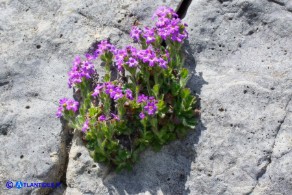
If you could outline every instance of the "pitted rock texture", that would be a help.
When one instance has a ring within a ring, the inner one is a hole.
[[[78,0],[71,1],[65,0],[40,1],[26,0],[0,0],[0,119],[0,143],[2,147],[0,154],[0,194],[47,194],[52,190],[47,188],[42,189],[38,188],[7,189],[5,183],[9,180],[14,182],[20,180],[24,182],[58,182],[62,179],[63,185],[61,189],[53,190],[56,194],[62,193],[67,184],[62,178],[66,172],[66,163],[68,146],[66,142],[70,139],[68,129],[64,128],[59,120],[54,117],[58,104],[58,100],[62,97],[72,97],[72,92],[67,89],[67,73],[71,67],[72,62],[75,55],[81,55],[88,51],[96,42],[109,37],[112,43],[122,46],[129,41],[127,34],[135,21],[142,20],[146,23],[152,20],[150,16],[158,5],[167,5],[176,8],[181,1],[141,1],[112,0],[102,1],[88,0],[84,1]]]
[[[48,194],[50,189],[12,189],[8,191],[5,186],[6,180],[33,182],[56,182],[62,180],[62,188],[55,190],[51,194],[207,194],[292,194],[292,158],[291,154],[292,138],[292,0],[193,0],[188,8],[184,20],[188,24],[189,39],[184,45],[186,52],[186,66],[193,75],[188,85],[199,97],[202,114],[197,129],[184,140],[174,142],[166,146],[158,153],[149,150],[142,154],[141,159],[134,167],[132,172],[115,173],[102,165],[93,162],[84,146],[79,132],[75,130],[67,166],[68,131],[54,115],[60,97],[72,97],[72,92],[67,89],[67,74],[75,55],[81,55],[91,49],[97,41],[109,38],[114,45],[123,46],[130,43],[129,34],[132,23],[152,24],[151,16],[159,5],[167,5],[175,9],[180,6],[181,1],[108,0],[104,1],[88,0],[35,1],[31,0],[0,0],[0,143],[2,147],[0,154],[0,194]],[[61,179],[65,172],[67,177]]]
[[[242,1],[204,1],[198,0],[191,3],[184,21],[189,24],[190,32],[189,41],[186,45],[187,50],[193,57],[188,62],[190,69],[195,69],[196,72],[189,84],[200,96],[202,109],[201,122],[205,129],[201,134],[198,144],[195,148],[197,155],[191,166],[191,170],[185,186],[194,194],[292,194],[291,158],[292,138],[291,113],[290,109],[292,94],[292,68],[291,64],[292,48],[292,13],[287,10],[288,1],[279,4],[274,1],[262,1],[258,0]]]
[[[291,159],[290,154],[292,143],[289,104],[292,96],[291,45],[291,14],[287,8],[288,2],[282,5],[269,1],[217,1],[193,1],[187,11],[184,21],[189,24],[189,39],[184,46],[187,53],[187,66],[193,74],[188,86],[201,98],[202,117],[195,133],[190,134],[186,140],[175,142],[163,148],[162,152],[156,153],[148,151],[142,155],[141,161],[136,165],[132,173],[124,172],[117,174],[110,172],[99,175],[104,168],[88,173],[92,165],[86,152],[77,159],[71,160],[82,147],[79,136],[75,136],[69,159],[69,167],[67,173],[68,184],[67,193],[92,194],[238,194],[288,194],[292,193],[291,184]],[[85,185],[92,180],[97,182],[93,185]],[[81,173],[82,177],[76,178]],[[86,179],[83,177],[87,173]]]

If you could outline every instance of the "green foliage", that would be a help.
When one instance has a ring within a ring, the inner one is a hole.
[[[176,139],[184,138],[190,130],[195,128],[197,122],[194,114],[196,99],[191,93],[190,89],[186,88],[189,77],[188,69],[183,68],[184,60],[182,52],[182,44],[178,42],[173,42],[170,38],[166,42],[166,47],[162,46],[162,41],[161,37],[157,36],[155,42],[149,45],[142,37],[141,44],[142,49],[150,48],[151,45],[157,56],[167,56],[167,67],[151,66],[141,61],[136,67],[131,67],[125,62],[130,59],[127,57],[124,64],[124,69],[128,72],[127,76],[120,74],[118,80],[112,80],[112,69],[115,65],[115,58],[114,54],[108,51],[99,56],[105,64],[105,74],[101,82],[93,79],[83,79],[82,82],[75,86],[79,95],[79,109],[77,114],[70,110],[64,110],[63,115],[72,127],[83,131],[85,143],[89,150],[92,157],[95,161],[107,164],[114,167],[118,171],[125,169],[131,169],[134,163],[139,160],[139,154],[149,147],[157,151],[164,145]],[[118,98],[112,98],[110,92],[106,92],[105,89],[109,83],[119,89],[122,96]],[[151,96],[155,99],[153,105],[148,102],[139,101],[140,94],[145,94],[149,100]],[[93,95],[93,90],[100,85],[104,86],[97,95]],[[132,92],[132,98],[126,96],[128,90]],[[152,114],[150,106],[154,106],[154,111]]]

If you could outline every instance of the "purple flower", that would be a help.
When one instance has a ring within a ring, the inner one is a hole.
[[[59,119],[62,115],[63,116],[64,109],[69,110],[73,110],[71,111],[76,112],[78,109],[79,104],[78,102],[71,99],[63,98],[59,100],[59,105],[56,115]]]
[[[158,18],[160,19],[156,22],[156,26],[159,28],[167,25],[170,23],[170,19],[168,18]]]
[[[127,57],[127,52],[125,50],[121,49],[119,50],[118,48],[115,53],[115,57],[116,61],[124,61],[124,58]]]
[[[131,56],[136,57],[137,57],[137,49],[135,47],[131,46],[127,46],[126,48],[127,52],[129,52]]]
[[[139,115],[140,119],[144,119],[145,117],[145,115],[142,111]]]
[[[107,82],[106,87],[105,93],[113,97],[110,98],[113,98],[115,90],[114,91],[115,86],[113,84],[109,83],[108,84]]]
[[[173,9],[170,8],[165,6],[162,6],[158,8],[155,13],[154,16],[157,16],[158,18],[171,17],[169,18],[176,17],[174,18],[178,17],[178,16]]]
[[[119,116],[112,113],[111,114],[113,118],[114,119],[119,121],[120,120]]]
[[[63,98],[59,100],[59,106],[56,114],[57,118],[61,118],[63,116],[64,106],[65,108],[68,100],[67,98]]]
[[[151,96],[148,98],[148,102],[157,104],[159,102],[154,98],[156,97]]]
[[[104,115],[100,115],[98,118],[99,121],[105,121],[106,120],[106,116]]]
[[[115,100],[117,100],[123,97],[124,96],[120,87],[116,86],[112,85],[114,84],[109,83],[107,85],[106,83],[106,88],[105,93],[111,96],[109,97],[112,98]]]
[[[84,133],[88,131],[89,127],[89,120],[87,119],[83,125],[82,130]]]
[[[161,36],[162,39],[165,40],[170,36],[170,31],[169,33],[168,29],[164,28],[161,28],[157,29],[157,32],[159,36]]]
[[[131,38],[132,37],[134,41],[139,41],[140,40],[140,36],[142,32],[141,29],[140,30],[137,26],[133,26],[131,31],[130,34]]]
[[[148,97],[143,94],[142,94],[138,96],[138,101],[136,102],[140,103],[145,102],[148,100]]]
[[[150,48],[149,48],[145,50],[139,50],[137,53],[138,58],[144,62],[142,63],[145,63],[149,62],[149,58],[152,56],[156,56],[155,55],[154,51]]]
[[[95,88],[93,93],[92,96],[95,97],[99,95],[101,91],[101,89],[105,86],[103,85],[98,84]]]
[[[118,93],[117,91],[113,99],[116,100],[117,100],[124,97],[124,94],[123,96],[122,91],[119,91]]]
[[[58,109],[56,115],[57,118],[61,118],[63,115],[63,109],[64,111],[63,107],[58,107]]]
[[[130,89],[126,89],[125,92],[126,96],[129,100],[133,100],[133,98],[132,91]]]
[[[155,29],[153,28],[145,27],[143,31],[143,36],[146,40],[146,43],[149,44],[155,41]]]
[[[85,56],[88,61],[92,61],[96,59],[97,57],[95,54],[93,55],[87,53],[86,55],[85,53]]]
[[[123,69],[124,60],[127,56],[127,52],[125,50],[121,49],[122,50],[117,49],[114,54],[115,54],[115,61],[119,71],[122,71]]]
[[[71,99],[70,98],[67,102],[67,107],[66,105],[67,110],[73,110],[71,111],[76,112],[78,109],[79,103],[78,102]]]
[[[97,53],[100,54],[107,52],[111,52],[114,53],[116,49],[115,47],[106,40],[102,40],[104,41],[101,41],[98,45]]]
[[[80,73],[82,77],[89,78],[87,79],[91,78],[91,76],[94,72],[95,71],[94,66],[90,61],[84,61],[81,65],[81,73]]]
[[[138,62],[135,58],[131,57],[130,57],[127,63],[129,66],[130,67],[137,67],[138,63]]]
[[[167,67],[167,62],[162,58],[160,58],[157,60],[160,67],[164,69],[168,68]]]
[[[59,100],[59,104],[63,106],[66,106],[66,104],[68,100],[68,98],[63,98]]]
[[[171,8],[165,7],[159,7],[153,16],[158,18],[158,20],[156,23],[156,27],[157,27],[156,31],[159,36],[164,40],[170,39],[173,41],[177,42],[181,42],[187,37],[187,33],[185,29],[187,25],[182,23],[178,16]]]
[[[152,102],[148,102],[146,106],[144,108],[146,112],[150,115],[154,115],[157,109],[157,108],[156,104]]]
[[[91,79],[91,75],[94,74],[95,70],[94,66],[91,61],[83,61],[82,63],[80,57],[77,56],[74,61],[73,64],[73,66],[71,70],[68,74],[69,78],[68,80],[68,84],[69,88],[70,88],[75,85],[81,83],[83,78],[89,79],[90,77]]]
[[[148,62],[150,67],[153,67],[157,61],[156,55],[155,54],[151,54],[148,58]]]

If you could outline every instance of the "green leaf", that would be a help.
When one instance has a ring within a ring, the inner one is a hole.
[[[157,104],[158,111],[160,111],[165,110],[166,107],[164,101],[163,100],[159,100]]]
[[[182,99],[186,98],[191,94],[190,89],[186,88],[185,88],[181,90],[181,95],[180,93],[181,98],[184,98]]]
[[[101,60],[104,62],[106,62],[107,58],[106,59],[106,54],[105,56],[104,54],[100,56]]]
[[[186,68],[182,68],[181,71],[181,75],[180,73],[181,78],[187,78],[188,76],[188,70]]]
[[[185,68],[183,68],[180,73],[180,78],[181,76],[179,83],[180,81],[180,86],[183,87],[185,87],[190,77],[188,75],[188,70]]]
[[[187,118],[189,119],[185,118],[182,118],[182,123],[183,125],[192,129],[194,129],[197,123],[195,118]]]
[[[105,74],[104,77],[104,82],[109,82],[110,80],[110,74]]]
[[[172,95],[177,96],[181,88],[179,84],[177,82],[173,82],[170,87],[171,87],[171,91]]]
[[[159,84],[155,84],[153,87],[153,90],[152,91],[155,97],[158,98],[160,86]]]

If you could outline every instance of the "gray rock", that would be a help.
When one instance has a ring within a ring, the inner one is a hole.
[[[54,190],[51,194],[287,194],[292,194],[291,154],[292,140],[292,71],[291,67],[292,41],[292,28],[291,1],[287,0],[237,0],[197,0],[192,2],[187,11],[184,21],[189,24],[189,40],[184,44],[187,55],[186,65],[193,74],[188,86],[199,96],[202,111],[201,120],[195,131],[184,140],[174,142],[164,147],[157,153],[149,150],[141,155],[141,159],[134,167],[132,172],[124,171],[118,174],[99,164],[93,162],[82,142],[79,132],[75,131],[67,163],[67,149],[70,138],[69,131],[54,117],[59,97],[72,97],[72,92],[66,88],[67,72],[75,55],[85,53],[98,41],[108,38],[116,45],[123,46],[131,42],[128,36],[131,25],[136,21],[145,24],[150,24],[153,11],[162,4],[177,8],[182,1],[138,1],[119,0],[115,1],[76,0],[72,1],[65,0],[48,2],[27,0],[25,1],[4,1],[0,2],[0,131],[0,143],[2,147],[0,154],[0,194],[48,194],[50,189],[14,189],[8,190],[5,186],[6,180],[30,182],[63,182],[62,187]],[[66,178],[61,179],[65,172]]]
[[[93,0],[57,1],[53,0],[49,2],[28,0],[24,1],[0,1],[0,62],[1,66],[0,73],[0,143],[2,147],[0,154],[0,194],[24,194],[28,193],[37,194],[47,194],[51,189],[24,188],[20,190],[16,189],[8,190],[5,186],[7,180],[29,182],[58,182],[66,172],[67,146],[66,142],[69,137],[68,132],[63,130],[60,121],[54,117],[58,104],[58,99],[62,97],[72,97],[72,92],[67,89],[67,74],[74,56],[78,54],[83,54],[97,41],[110,37],[112,42],[123,47],[129,40],[127,35],[132,24],[137,20],[144,21],[145,24],[151,22],[149,15],[160,4],[165,4],[176,7],[181,1],[154,1],[150,2],[138,1],[134,2],[121,0],[117,1],[110,0],[99,2]],[[62,193],[63,186],[61,190],[54,190],[54,193]],[[151,2],[151,6],[146,5]]]
[[[184,21],[189,24],[190,32],[189,42],[185,44],[187,50],[192,56],[188,62],[190,69],[195,70],[193,78],[189,84],[200,96],[202,112],[201,121],[206,130],[202,131],[195,149],[197,156],[191,164],[191,171],[186,184],[192,194],[292,194],[291,183],[291,149],[292,145],[291,138],[291,112],[287,107],[292,97],[292,71],[291,67],[292,39],[292,15],[278,4],[271,1],[233,1],[221,3],[217,1],[194,1],[190,6]]]

